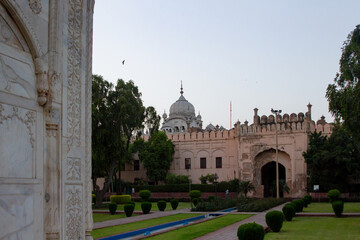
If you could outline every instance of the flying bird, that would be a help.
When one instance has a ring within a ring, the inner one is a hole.
[[[122,65],[124,65],[125,61],[124,59],[122,62]]]

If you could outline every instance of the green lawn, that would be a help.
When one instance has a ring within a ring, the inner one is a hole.
[[[149,238],[149,239],[154,240],[169,240],[167,239],[176,240],[182,240],[193,239],[227,226],[242,220],[253,215],[237,214],[229,214],[224,216],[211,220],[201,223],[182,228],[168,232]]]
[[[312,202],[307,208],[303,207],[303,212],[310,212],[329,213],[333,213],[333,211],[331,203],[322,203]],[[344,205],[344,213],[360,213],[360,202],[345,202]]]
[[[285,222],[280,232],[276,233],[270,232],[265,235],[265,240],[273,240],[277,239],[290,240],[330,240],[360,240],[360,218],[348,217],[344,218],[326,217],[296,217],[290,222]]]
[[[108,236],[118,234],[125,232],[131,231],[144,228],[161,224],[175,221],[193,217],[201,215],[202,214],[189,213],[185,213],[187,214],[177,214],[164,217],[156,218],[151,219],[137,222],[120,225],[93,230],[91,233],[94,239]]]
[[[179,202],[179,204],[177,208],[177,210],[180,209],[190,208],[190,203],[188,202]],[[135,202],[135,207],[134,211],[142,211],[141,206],[141,202]],[[159,211],[156,202],[152,202],[152,207],[151,211]],[[173,209],[172,208],[170,202],[167,202],[166,208],[165,211],[169,211]],[[117,210],[119,210],[123,211],[124,209],[124,204],[119,204],[117,208]],[[99,208],[95,210],[108,210],[108,208]]]
[[[122,218],[124,218],[127,216],[124,214],[119,214],[111,215],[107,213],[93,213],[93,220],[94,224],[96,222],[101,222],[111,220]],[[134,216],[135,216],[135,214],[131,215]]]

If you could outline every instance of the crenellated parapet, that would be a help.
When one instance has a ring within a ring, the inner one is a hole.
[[[322,116],[320,120],[317,121],[316,126],[316,131],[318,132],[322,132],[323,135],[330,135],[332,133],[334,125],[331,123],[327,123],[324,116]]]
[[[274,123],[269,123],[257,125],[253,124],[251,125],[243,124],[239,124],[236,128],[238,131],[239,136],[243,135],[254,134],[258,134],[275,133],[276,129],[276,126],[278,131],[287,133],[294,132],[302,132],[309,131],[309,132],[315,129],[315,123],[312,121],[298,121],[294,122],[281,122],[276,124]]]
[[[179,133],[167,134],[167,137],[173,141],[177,142],[178,141],[198,141],[219,140],[234,139],[237,135],[237,133],[235,129],[230,129],[232,130],[226,130],[220,131],[222,130],[212,131],[208,131],[194,132],[188,133],[190,132],[184,133]]]
[[[288,133],[305,132],[310,133],[316,130],[323,133],[327,135],[331,134],[333,128],[333,124],[325,122],[325,117],[323,117],[315,123],[311,118],[311,109],[312,105],[309,103],[307,106],[309,110],[305,113],[301,112],[288,114],[288,113],[282,114],[284,115],[279,114],[276,116],[272,115],[274,114],[258,116],[258,110],[256,107],[254,110],[253,124],[249,125],[246,120],[243,125],[238,121],[234,126],[237,131],[237,135],[241,136],[255,134],[259,135],[262,134],[274,134],[277,128],[280,134],[283,133]]]

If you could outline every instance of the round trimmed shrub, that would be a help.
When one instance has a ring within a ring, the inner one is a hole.
[[[189,194],[190,198],[200,198],[201,196],[201,191],[197,190],[193,190],[189,192]]]
[[[111,215],[114,215],[116,212],[117,208],[117,204],[112,202],[111,202],[108,207],[109,207],[109,211]]]
[[[111,195],[110,198],[110,202],[116,203],[117,204],[121,204],[131,201],[131,195]]]
[[[256,223],[248,223],[246,224],[240,225],[238,229],[237,234],[239,240],[263,240],[265,235],[264,227]]]
[[[207,200],[210,202],[215,200],[215,196],[211,195],[210,195]]]
[[[140,192],[139,190],[139,195],[143,201],[148,201],[151,195],[151,194],[150,190],[141,190]]]
[[[295,215],[295,210],[294,206],[290,204],[286,204],[282,209],[282,211],[286,220],[287,221],[291,221],[292,219]]]
[[[152,203],[148,202],[142,202],[141,205],[141,207],[143,214],[148,214],[150,211],[152,207]]]
[[[172,199],[170,202],[171,206],[173,210],[176,210],[179,204],[179,203],[178,199]]]
[[[305,195],[307,196],[304,196],[303,200],[307,202],[307,204],[310,204],[312,200],[312,197],[309,195]]]
[[[125,204],[131,204],[135,206],[135,202],[134,201],[130,201]]]
[[[343,212],[344,207],[344,203],[341,201],[335,201],[333,202],[332,203],[332,207],[334,212],[336,216],[337,217],[341,217]]]
[[[193,203],[195,207],[197,206],[199,202],[199,198],[193,198],[192,200],[192,204]]]
[[[303,202],[303,206],[306,207],[308,206],[308,202],[303,198],[302,200]]]
[[[282,227],[284,219],[284,216],[282,212],[278,211],[270,211],[265,215],[265,219],[268,226],[273,232],[279,232]]]
[[[287,206],[291,206],[294,210],[293,217],[295,217],[296,213],[296,205],[295,204],[291,202],[292,203],[288,203],[284,205]]]
[[[330,190],[327,195],[327,196],[329,199],[329,200],[331,203],[335,201],[340,200],[340,194],[341,194],[339,190],[337,189],[332,189],[334,190]]]
[[[159,211],[164,211],[166,208],[166,203],[167,205],[166,201],[162,200],[161,200],[157,202],[157,204]]]
[[[124,205],[124,210],[127,217],[131,217],[133,213],[135,206],[134,204],[129,203]]]
[[[304,201],[302,199],[298,199],[300,200],[296,200],[300,203],[301,207],[301,213],[303,211],[304,205]]]
[[[301,200],[295,200],[291,202],[295,205],[295,211],[298,212],[302,212],[303,208],[303,201]]]

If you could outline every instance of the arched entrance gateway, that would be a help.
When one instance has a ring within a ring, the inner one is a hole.
[[[273,161],[264,165],[261,169],[261,176],[262,184],[264,187],[264,197],[276,197],[276,163],[277,162]],[[285,181],[286,177],[285,168],[282,164],[279,163],[279,182]],[[283,192],[281,186],[280,189],[280,197],[283,197]]]
[[[254,159],[254,183],[257,190],[256,196],[261,197],[276,197],[276,156],[275,149],[272,148],[259,153]],[[291,169],[291,160],[289,155],[285,152],[279,150],[278,154],[279,168],[279,180],[286,183],[290,188],[291,192],[292,178]],[[280,191],[280,197],[284,196],[284,192]]]

